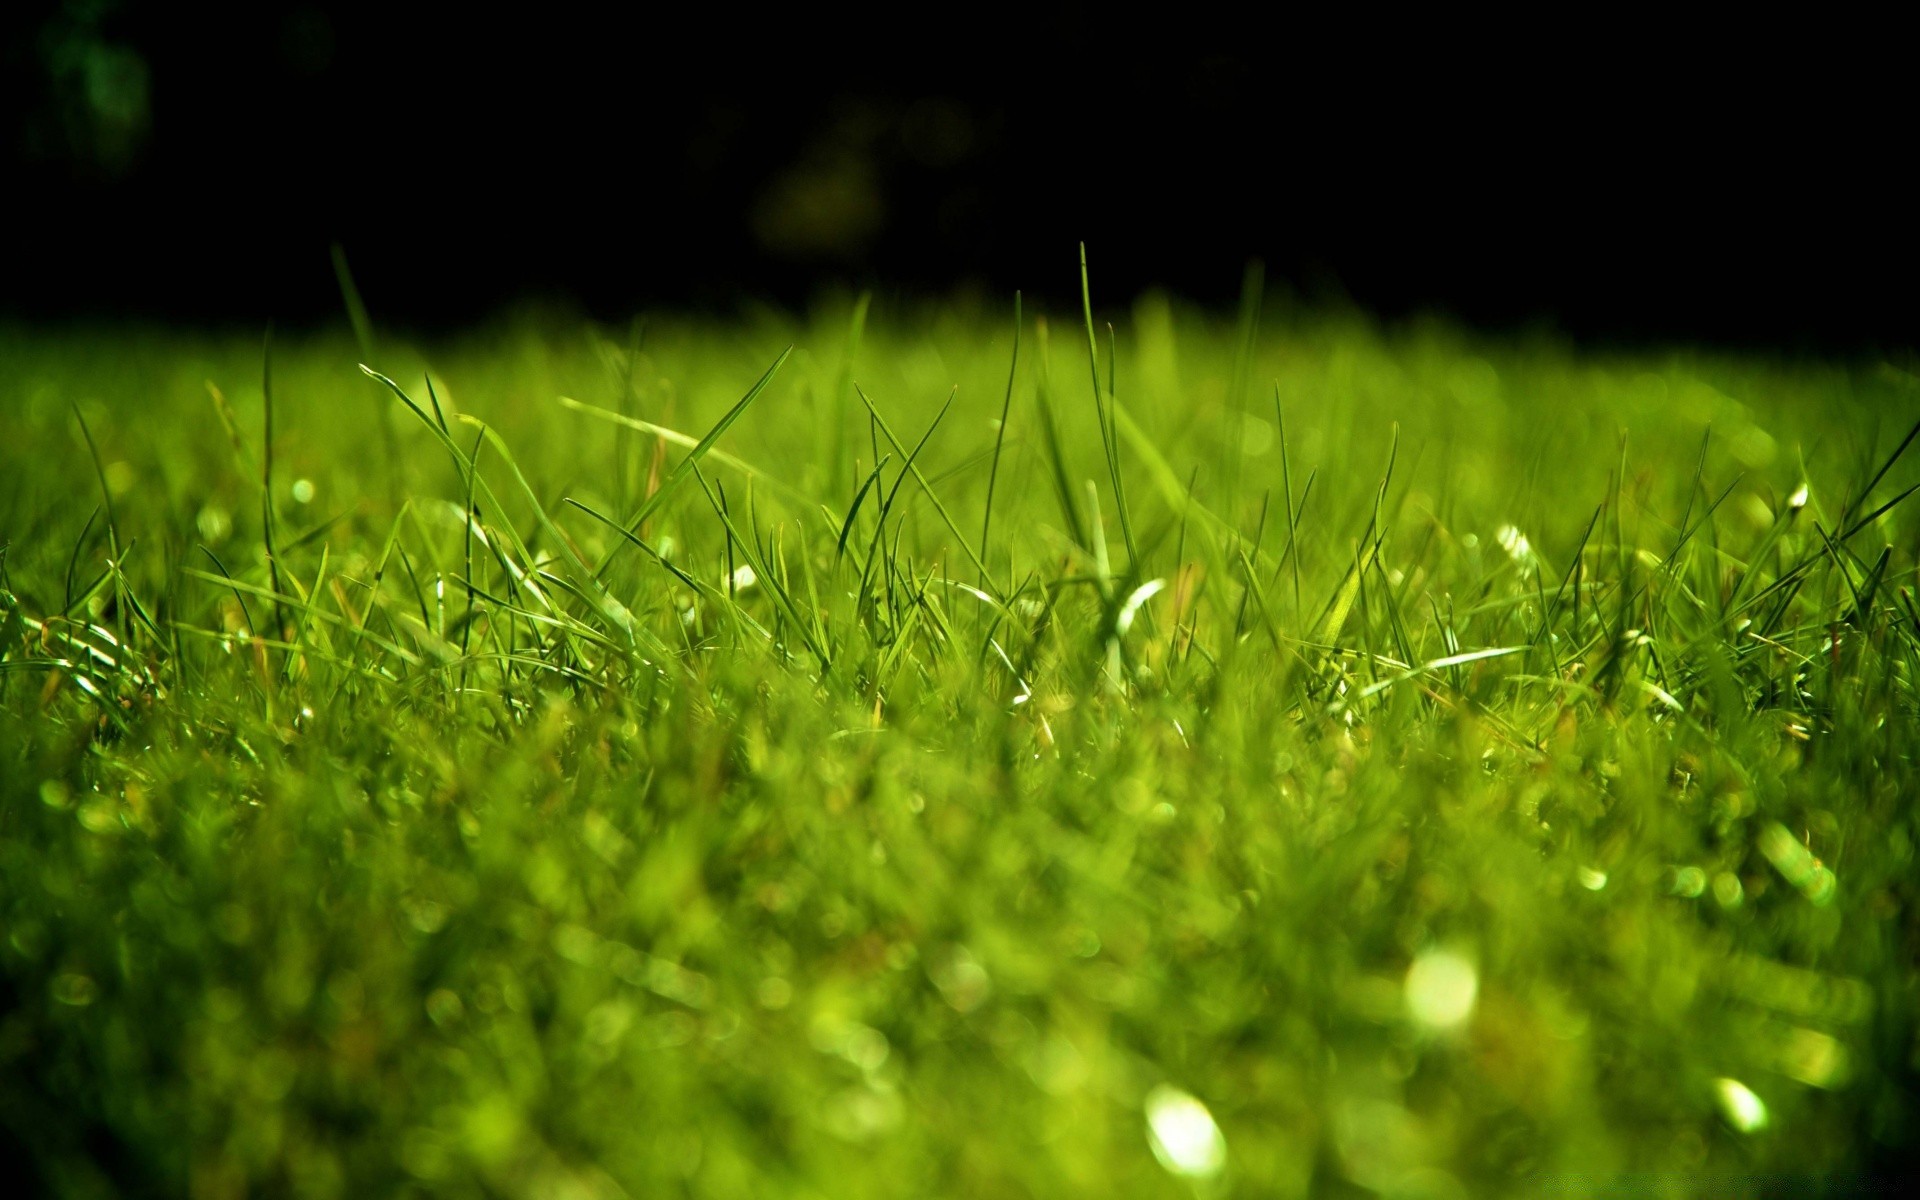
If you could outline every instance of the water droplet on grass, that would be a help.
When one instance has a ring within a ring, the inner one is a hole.
[[[1755,1133],[1768,1125],[1768,1113],[1765,1104],[1754,1092],[1737,1080],[1723,1077],[1714,1081],[1715,1099],[1724,1117],[1736,1131],[1747,1134]]]
[[[1417,957],[1408,972],[1404,989],[1408,1010],[1417,1022],[1433,1030],[1450,1030],[1462,1024],[1471,1016],[1477,999],[1478,979],[1474,965],[1460,954],[1445,950],[1430,950]]]
[[[1500,527],[1496,533],[1498,542],[1514,561],[1521,563],[1530,561],[1532,553],[1530,539],[1515,526],[1508,524]]]
[[[1150,1146],[1156,1158],[1168,1172],[1188,1178],[1205,1179],[1217,1176],[1226,1166],[1226,1147],[1224,1138],[1206,1106],[1191,1094],[1167,1085],[1159,1085],[1146,1096],[1145,1109]]]

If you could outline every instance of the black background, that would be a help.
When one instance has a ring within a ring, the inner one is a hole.
[[[526,297],[562,297],[607,317],[661,304],[801,303],[827,285],[1072,296],[1077,241],[1090,243],[1097,289],[1112,300],[1158,284],[1203,301],[1231,303],[1249,258],[1308,300],[1351,301],[1388,317],[1430,309],[1486,326],[1546,324],[1588,339],[1677,340],[1882,351],[1911,345],[1919,328],[1909,73],[1894,31],[1789,26],[1677,32],[1666,18],[1556,12],[1557,29],[1525,15],[1482,26],[1349,8],[1338,23],[1276,8],[1257,18],[1168,5],[1136,17],[1106,6],[894,7],[861,14],[707,6],[166,5],[146,0],[71,0],[6,8],[0,163],[6,210],[0,312],[24,319],[118,316],[229,323],[328,321],[341,312],[328,247],[341,243],[377,320],[426,328],[466,323]]]

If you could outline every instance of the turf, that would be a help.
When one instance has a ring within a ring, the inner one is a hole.
[[[0,330],[0,1147],[35,1191],[72,1196],[1730,1195],[1843,1193],[1898,1171],[1916,1131],[1916,533],[1912,428],[1920,382],[1885,364],[1613,350],[1246,306],[1238,321],[1151,297],[1112,312],[1090,305],[824,303],[807,317],[657,318],[623,329],[534,318],[412,343],[377,330],[258,339],[168,332]]]

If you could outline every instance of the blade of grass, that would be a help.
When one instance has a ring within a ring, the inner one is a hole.
[[[908,454],[903,470],[911,473],[962,550],[986,582],[982,586],[995,586],[980,556],[969,543],[944,505],[917,465],[917,453],[938,426],[953,398],[951,394],[912,454]],[[905,453],[905,449],[873,402],[856,383],[855,390],[884,435],[897,452]]]
[[[1020,338],[1023,323],[1021,294],[1016,290],[1013,348],[1001,414],[996,430],[984,508],[980,548],[982,559],[990,557],[990,535],[995,491],[1019,360]]]
[[[1118,440],[1110,413],[1115,401],[1111,388],[1103,389],[1099,378],[1097,341],[1092,317],[1086,247],[1084,241],[1080,246],[1080,275],[1081,295],[1089,355],[1089,367],[1099,431],[1118,518],[1128,555],[1129,571],[1137,571],[1138,549],[1134,538],[1118,453]]]

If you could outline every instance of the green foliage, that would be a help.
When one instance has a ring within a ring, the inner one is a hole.
[[[1914,1138],[1916,681],[1914,380],[1892,368],[1685,354],[1609,354],[1276,312],[1253,277],[1237,323],[1147,298],[1109,322],[1089,293],[1056,347],[1037,313],[826,306],[810,320],[653,321],[615,337],[530,321],[411,350],[371,336],[278,338],[267,383],[257,342],[165,334],[0,332],[0,1137],[41,1192],[70,1195],[1494,1195],[1648,1186],[1654,1194],[1747,1194],[1769,1176],[1804,1191],[1887,1168]]]

